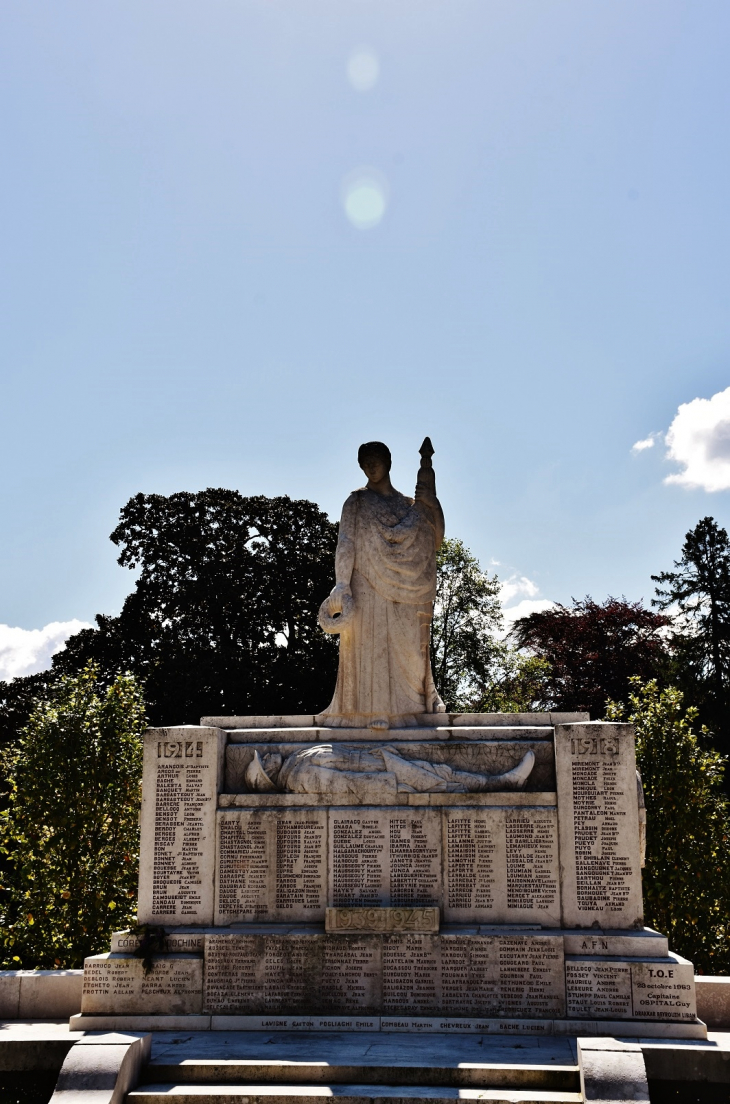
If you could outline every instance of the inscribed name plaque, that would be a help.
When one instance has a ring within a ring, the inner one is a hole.
[[[384,932],[409,931],[435,933],[439,931],[439,909],[435,907],[417,908],[390,908],[386,907],[364,908],[328,908],[326,910],[325,926],[327,932]]]
[[[333,807],[329,811],[329,875],[328,904],[335,907],[381,906],[410,907],[439,905],[441,896],[441,810],[426,808],[356,808],[352,807]]]
[[[696,1018],[696,1005],[693,964],[671,953],[667,958],[642,961],[605,958],[565,957],[567,1004],[568,1017],[591,1019],[633,1019],[675,1022],[694,1022]]]
[[[544,927],[560,927],[560,893],[557,812],[554,807],[497,807],[444,808],[444,920],[452,922],[518,923],[536,923]]]
[[[223,811],[218,812],[215,925],[251,921],[320,921],[324,919],[326,902],[327,814],[325,810],[309,809],[275,808],[275,809]]]
[[[563,1016],[565,1008],[565,990],[562,941],[560,937],[529,933],[524,935],[441,935],[442,1009],[444,1014],[463,1017],[483,1016],[533,1018]]]
[[[555,726],[555,743],[562,879],[562,914],[564,927],[588,928],[595,922],[606,928],[642,928],[643,922],[637,788],[634,729],[630,725],[594,722]]]
[[[138,922],[167,925],[211,924],[213,920],[215,854],[215,817],[218,791],[221,785],[225,734],[217,728],[180,727],[148,730],[144,736],[144,756],[142,798]]]
[[[352,936],[345,938],[319,934],[295,933],[286,935],[231,935],[206,937],[205,1011],[217,1014],[303,1013],[308,1014],[351,1011],[378,1011],[381,989],[381,938],[377,936]]]
[[[402,1013],[414,1015],[438,1014],[441,1010],[441,943],[439,935],[401,933],[382,936],[382,1013]]]
[[[143,961],[138,958],[108,954],[101,954],[84,959],[84,969],[81,1012],[92,1014],[192,1014],[201,1012],[203,981],[203,960],[198,957],[175,955],[153,958],[153,970],[145,977]]]

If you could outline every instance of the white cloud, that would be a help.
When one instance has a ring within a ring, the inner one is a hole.
[[[539,598],[539,587],[534,582],[524,575],[512,575],[501,584],[500,594],[505,622],[505,634],[509,632],[518,618],[527,616],[533,612],[540,612],[554,607],[556,603],[547,599]],[[508,604],[517,599],[521,599],[513,605]]]
[[[505,626],[507,631],[511,630],[515,621],[520,618],[528,616],[532,613],[541,612],[555,607],[556,603],[550,600],[544,599],[523,599],[514,606],[503,609],[503,613],[505,620]]]
[[[500,591],[500,597],[503,605],[507,604],[514,598],[521,596],[532,598],[536,597],[539,593],[539,589],[535,583],[525,576],[513,575],[501,584]]]
[[[656,434],[652,434],[647,437],[634,443],[632,447],[632,452],[640,452],[653,447],[657,439],[660,435]]]
[[[15,677],[33,674],[50,668],[52,656],[61,650],[69,637],[83,629],[92,627],[89,623],[74,619],[66,622],[52,622],[40,629],[29,630],[0,624],[0,680],[6,681]]]
[[[666,477],[665,482],[712,492],[730,489],[730,387],[707,399],[697,398],[685,404],[681,404],[666,436],[667,457],[682,466],[682,470]]]

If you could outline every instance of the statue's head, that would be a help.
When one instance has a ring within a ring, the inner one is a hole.
[[[390,451],[384,443],[375,441],[362,444],[358,451],[358,463],[370,481],[375,483],[388,474],[391,468],[392,460]]]

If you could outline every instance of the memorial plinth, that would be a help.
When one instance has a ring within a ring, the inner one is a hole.
[[[627,725],[588,722],[583,714],[426,715],[404,730],[325,728],[312,717],[203,718],[203,725],[149,730],[145,739],[138,923],[166,929],[148,974],[143,973],[139,933],[116,933],[110,953],[86,960],[82,1014],[74,1026],[132,1026],[135,1015],[164,1028],[168,1016],[218,1028],[459,1031],[705,1036],[696,1014],[692,965],[670,953],[664,936],[643,928],[638,795],[633,730]]]

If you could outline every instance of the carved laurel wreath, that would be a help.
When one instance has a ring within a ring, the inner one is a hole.
[[[349,595],[343,595],[342,600],[342,607],[341,612],[333,614],[331,610],[332,595],[330,595],[321,604],[318,615],[318,622],[323,631],[330,634],[340,633],[353,619],[355,610],[354,599]]]

